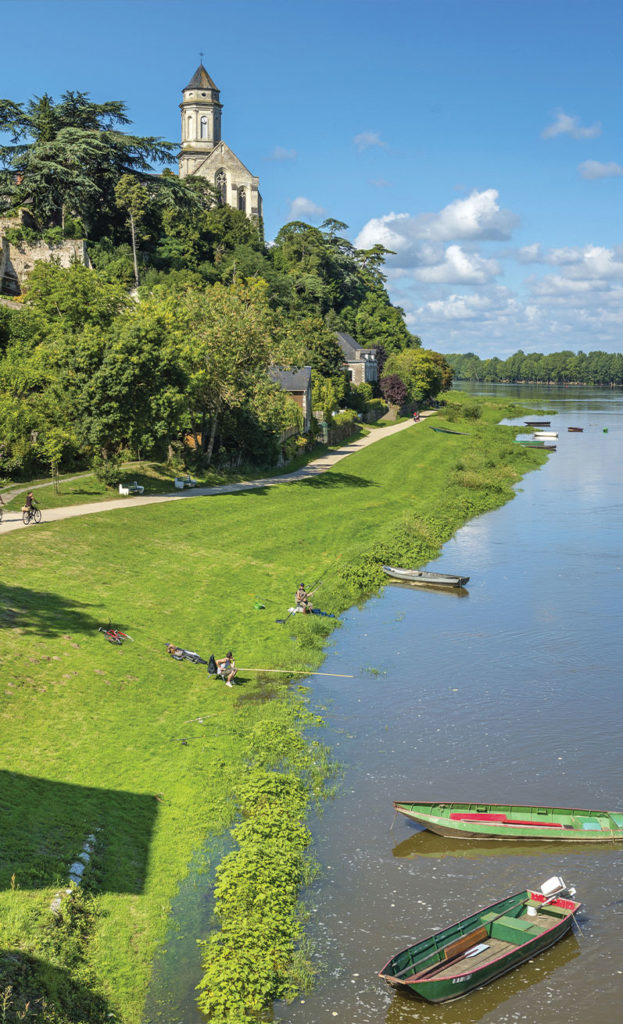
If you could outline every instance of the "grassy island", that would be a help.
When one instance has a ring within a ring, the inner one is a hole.
[[[466,433],[466,437],[435,433],[424,423],[378,442],[318,478],[276,487],[97,514],[27,529],[2,537],[1,627],[3,658],[0,722],[0,800],[3,822],[0,838],[0,1004],[4,1020],[140,1024],[154,956],[163,942],[170,904],[192,858],[208,836],[233,832],[234,848],[218,868],[214,930],[203,947],[202,1007],[220,1024],[248,1020],[272,999],[291,996],[309,973],[300,942],[305,928],[297,913],[298,894],[310,873],[305,812],[331,773],[308,695],[290,682],[298,677],[240,672],[241,686],[230,689],[207,675],[204,666],[172,661],[164,647],[168,640],[208,657],[233,649],[239,665],[310,672],[322,662],[324,642],[336,623],[330,618],[294,616],[283,626],[297,583],[324,579],[316,599],[322,609],[337,614],[382,584],[382,561],[424,566],[465,521],[506,503],[522,475],[544,463],[545,453],[513,444],[516,429],[496,424],[521,409],[453,394],[435,422]],[[93,850],[80,887],[52,905],[90,836]],[[115,648],[97,630],[110,620],[135,640]]]

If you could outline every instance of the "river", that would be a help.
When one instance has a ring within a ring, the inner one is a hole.
[[[354,673],[355,678],[337,681],[312,676],[312,702],[324,709],[325,738],[344,767],[341,789],[313,824],[314,850],[323,871],[305,896],[318,974],[314,989],[290,1005],[276,1004],[273,1019],[290,1024],[404,1024],[433,1021],[437,1024],[503,1024],[516,1021],[544,1024],[610,1024],[619,1018],[623,991],[623,845],[587,850],[559,844],[530,845],[458,843],[436,837],[394,817],[392,800],[468,800],[621,808],[621,656],[620,617],[623,568],[621,529],[623,514],[623,396],[620,390],[466,385],[465,390],[529,399],[552,411],[552,429],[559,429],[558,449],[541,469],[522,478],[514,501],[465,525],[430,567],[471,576],[466,595],[390,585],[378,597],[342,615],[343,627],[335,632],[322,671]],[[393,993],[376,975],[393,952],[508,894],[538,884],[556,873],[575,885],[582,904],[578,931],[535,960],[464,1000],[435,1007]],[[181,992],[169,972],[166,984],[156,968],[149,1020],[193,1024],[200,1020],[187,979]],[[178,936],[187,932],[183,911],[172,924]],[[584,426],[584,433],[567,433],[567,425]]]
[[[619,1019],[623,993],[623,846],[574,850],[565,845],[467,844],[444,840],[394,817],[391,800],[470,800],[621,808],[621,594],[623,587],[623,396],[620,390],[470,386],[464,390],[533,400],[552,411],[552,429],[559,429],[558,447],[541,469],[522,478],[515,500],[463,527],[431,568],[471,575],[467,596],[394,586],[345,616],[322,670],[357,674],[337,685],[316,676],[313,695],[326,708],[327,738],[345,769],[342,789],[314,825],[315,851],[324,871],[307,896],[319,973],[315,989],[289,1006],[277,1005],[274,1019],[292,1024],[379,1024],[502,1022],[609,1024]],[[455,1003],[432,1007],[392,992],[375,974],[395,951],[505,895],[539,883],[556,873],[578,888],[580,931],[494,984]],[[567,433],[568,425],[583,426],[584,433]]]

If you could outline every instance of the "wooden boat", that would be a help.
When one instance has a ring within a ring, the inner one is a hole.
[[[466,432],[461,432],[439,427],[430,426],[430,429],[436,432],[461,436],[471,436]]]
[[[429,1002],[438,1003],[457,998],[485,985],[549,948],[571,930],[574,914],[581,906],[573,897],[575,890],[567,888],[562,879],[555,877],[543,884],[539,891],[528,889],[506,898],[435,934],[429,936],[392,957],[379,973],[380,977],[397,989],[410,992]]]
[[[551,421],[524,421],[525,425],[529,426],[538,427],[548,427],[551,425]]]
[[[567,428],[569,433],[570,432],[583,432],[584,428],[571,426]]]
[[[386,575],[394,579],[416,585],[421,585],[445,587],[462,587],[469,581],[470,577],[424,571],[413,569],[408,569],[394,568],[383,564],[382,568]]]
[[[600,810],[523,805],[509,805],[478,803],[462,803],[404,802],[394,801],[395,810],[428,829],[442,836],[467,839],[495,839],[597,842],[623,840],[623,812],[612,812]]]

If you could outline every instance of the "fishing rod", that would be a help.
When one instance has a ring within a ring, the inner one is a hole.
[[[334,673],[316,672],[312,669],[298,670],[280,670],[261,668],[242,668],[242,667],[237,670],[243,672],[261,672],[282,674],[295,675],[293,674],[314,675],[345,678],[354,678],[354,675],[348,674]]]

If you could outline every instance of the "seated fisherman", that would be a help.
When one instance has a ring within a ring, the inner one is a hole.
[[[216,659],[217,675],[225,679],[227,686],[232,687],[234,678],[237,674],[237,669],[232,651],[229,651],[223,659]]]
[[[298,588],[295,597],[296,607],[302,609],[305,614],[313,611],[313,606],[310,599],[313,595],[313,592],[308,593],[305,589],[304,585],[302,582]]]

